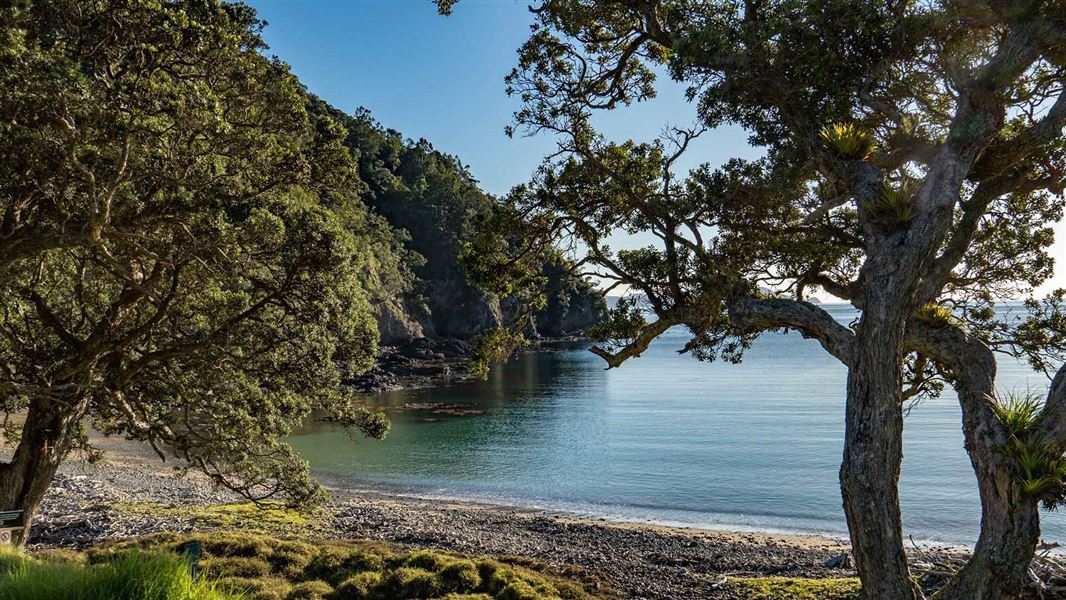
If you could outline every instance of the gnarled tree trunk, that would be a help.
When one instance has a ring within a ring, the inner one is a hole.
[[[979,341],[967,337],[960,330],[951,328],[935,334],[953,347],[947,361],[955,374],[954,382],[962,409],[962,425],[966,448],[977,477],[982,508],[981,531],[973,555],[965,567],[934,597],[938,600],[1004,600],[1018,598],[1026,581],[1027,572],[1040,536],[1038,500],[1034,497],[1024,494],[1014,480],[1012,467],[1004,451],[1008,442],[1007,433],[993,410],[996,363],[993,353]]]
[[[864,313],[857,330],[855,351],[848,375],[844,456],[840,474],[842,491],[854,558],[866,598],[870,600],[910,600],[921,596],[909,574],[903,539],[898,485],[902,455],[903,418],[901,404],[903,322],[891,305],[872,302]]]
[[[10,461],[0,464],[0,510],[24,510],[25,528],[15,538],[15,543],[22,546],[26,543],[35,512],[46,492],[59,466],[70,450],[78,431],[79,422],[83,418],[88,401],[85,397],[63,398],[41,397],[31,401],[22,432],[22,436]]]

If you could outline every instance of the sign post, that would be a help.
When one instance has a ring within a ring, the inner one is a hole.
[[[14,534],[25,526],[24,521],[24,515],[22,510],[10,510],[6,511],[0,511],[0,544],[11,544],[14,538]]]

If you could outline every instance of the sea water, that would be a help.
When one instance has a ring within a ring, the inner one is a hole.
[[[424,497],[474,500],[569,512],[583,516],[698,527],[847,536],[838,483],[844,424],[845,368],[817,344],[794,333],[764,335],[747,351],[741,364],[706,363],[678,353],[688,339],[683,328],[667,331],[641,356],[611,371],[583,345],[559,351],[525,353],[492,372],[486,381],[380,394],[370,400],[388,409],[393,427],[384,441],[354,439],[330,423],[311,421],[289,440],[331,486],[374,488]],[[958,399],[949,387],[941,397],[917,404],[906,416],[901,491],[906,534],[925,542],[972,544],[977,537],[980,513],[975,477],[963,448]],[[1001,391],[1046,392],[1048,377],[1010,357],[1000,357],[998,383]],[[1066,516],[1047,511],[1042,518],[1044,540],[1066,542]],[[484,414],[456,416],[410,407],[459,405]],[[843,324],[858,317],[850,305],[824,305]],[[1008,304],[999,310],[1007,316],[1023,309]]]

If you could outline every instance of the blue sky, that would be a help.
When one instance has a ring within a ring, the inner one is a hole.
[[[263,34],[272,51],[289,64],[309,89],[335,106],[349,112],[363,105],[385,126],[399,130],[409,138],[425,138],[441,150],[459,156],[487,191],[502,195],[514,185],[525,181],[554,144],[548,137],[508,139],[503,133],[519,103],[506,95],[503,78],[516,64],[516,50],[528,35],[531,21],[527,0],[461,0],[451,17],[440,17],[429,0],[247,0],[269,24]],[[594,123],[611,138],[649,140],[659,135],[665,125],[689,125],[696,115],[693,107],[685,101],[683,87],[661,77],[656,100],[601,115]],[[734,155],[749,158],[755,154],[738,128],[723,128],[702,136],[689,150],[684,169],[706,162],[716,166]],[[1060,264],[1051,287],[1066,287],[1066,226],[1058,224],[1055,254]],[[635,247],[651,243],[650,236],[624,236],[612,240],[612,247]]]
[[[490,193],[502,194],[527,179],[553,144],[550,138],[506,137],[503,132],[519,103],[505,94],[504,77],[516,63],[516,49],[527,38],[532,20],[525,0],[462,0],[451,17],[440,17],[429,0],[350,1],[326,0],[253,0],[249,2],[269,24],[264,35],[273,52],[289,63],[309,89],[345,111],[365,105],[381,123],[414,138],[424,137],[441,150],[458,155]],[[684,99],[682,87],[664,78],[658,99],[599,117],[596,124],[612,137],[644,139],[656,138],[666,124],[689,125],[696,113]],[[751,155],[742,131],[730,130],[699,140],[687,167],[704,162],[720,163],[738,152]]]

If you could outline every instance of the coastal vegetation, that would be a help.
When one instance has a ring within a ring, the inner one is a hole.
[[[4,133],[0,270],[2,395],[6,442],[15,444],[10,460],[0,463],[0,507],[24,510],[28,523],[61,462],[74,448],[86,448],[88,420],[97,431],[144,441],[158,453],[206,472],[216,483],[256,499],[281,494],[298,503],[314,503],[323,494],[304,464],[279,438],[315,408],[335,414],[340,424],[373,437],[385,436],[388,421],[339,388],[339,371],[361,371],[372,364],[378,339],[368,302],[370,284],[362,275],[374,251],[374,237],[359,229],[386,227],[358,200],[354,167],[337,123],[308,113],[306,92],[282,63],[265,58],[255,13],[243,5],[218,2],[167,3],[25,2],[2,8]]]
[[[981,533],[972,558],[935,597],[943,599],[1008,599],[1020,594],[1039,539],[1039,505],[1057,506],[1065,483],[1057,471],[1066,444],[1065,291],[1037,299],[1032,292],[1051,275],[1051,224],[1062,218],[1066,127],[1066,5],[1058,1],[962,2],[735,2],[546,0],[534,5],[535,25],[506,86],[522,102],[509,132],[551,136],[558,144],[530,183],[516,188],[466,258],[484,286],[535,286],[539,253],[561,245],[578,250],[582,271],[631,296],[597,331],[602,343],[593,349],[611,369],[639,356],[670,327],[683,326],[692,334],[683,351],[705,360],[739,361],[758,334],[791,329],[817,341],[846,367],[844,457],[839,476],[856,565],[867,599],[904,600],[922,597],[908,566],[900,514],[899,484],[905,409],[951,384],[962,408],[962,425],[982,504]],[[615,141],[596,131],[595,114],[650,99],[663,73],[686,86],[697,115],[693,126],[667,126],[661,139]],[[1053,377],[1049,392],[1021,434],[1009,429],[1016,409],[997,397],[996,352],[1019,357]],[[682,171],[678,166],[698,139],[725,125],[742,127],[762,156]],[[862,313],[856,323],[842,324],[808,298],[816,291],[846,300]],[[998,300],[1029,297],[1026,315],[1004,323],[992,308]],[[644,233],[653,245],[614,251],[607,245],[612,233]],[[455,1],[438,1],[442,14],[457,10]]]
[[[4,600],[48,600],[105,598],[116,600],[383,600],[446,598],[450,600],[596,600],[616,597],[589,580],[553,574],[548,567],[514,559],[469,558],[440,552],[406,549],[381,543],[332,542],[314,543],[235,532],[215,532],[190,535],[160,534],[92,548],[84,552],[45,552],[35,556],[0,547],[0,597]],[[194,546],[198,555],[189,554]]]
[[[103,563],[88,566],[86,557],[78,553],[46,553],[39,557],[27,555],[9,547],[0,547],[0,598],[8,600],[237,600],[241,596],[228,594],[203,578],[196,578],[191,574],[188,563],[178,554],[151,553],[129,553],[118,555]]]
[[[827,578],[739,576],[713,582],[705,572],[674,571],[727,598],[918,600],[934,588],[939,600],[999,600],[1020,596],[1040,540],[1040,511],[1066,502],[1066,289],[1038,299],[1033,291],[1052,275],[1050,224],[1062,219],[1066,171],[1066,5],[1060,0],[986,2],[543,0],[533,6],[535,25],[506,86],[522,102],[508,133],[549,135],[558,145],[528,182],[501,199],[487,194],[459,159],[380,125],[365,109],[347,115],[309,92],[280,59],[268,57],[260,20],[248,5],[223,0],[25,0],[0,10],[0,504],[26,515],[15,545],[25,545],[38,508],[64,461],[75,452],[100,459],[89,432],[131,439],[247,503],[189,506],[127,501],[113,509],[214,531],[137,537],[77,551],[0,550],[0,600],[48,598],[590,600],[615,596],[593,577],[523,558],[469,556],[380,542],[324,541],[326,491],[284,438],[313,413],[359,437],[383,438],[390,422],[345,384],[374,365],[381,347],[426,338],[475,340],[474,374],[534,337],[590,333],[609,369],[638,357],[669,328],[684,327],[690,334],[683,351],[701,359],[738,362],[759,334],[790,329],[814,339],[846,368],[844,452],[840,483],[858,579],[834,577],[847,555],[830,556],[813,569]],[[950,579],[920,582],[904,545],[899,488],[905,412],[949,386],[956,392],[982,507],[978,544]],[[668,126],[660,139],[615,141],[595,130],[596,114],[651,98],[663,73],[686,86],[698,118],[692,126]],[[695,144],[725,125],[741,127],[762,156],[682,171]],[[1047,396],[1001,396],[996,389],[996,352],[1020,358],[1053,378]],[[598,549],[569,556],[607,568],[624,535],[596,530]],[[815,292],[843,298],[861,313],[855,323],[841,324],[812,299]],[[504,538],[556,539],[589,526],[539,522]],[[1027,296],[1026,315],[1008,322],[996,317],[997,301]],[[642,235],[655,242],[640,249],[611,250],[613,234]],[[672,551],[705,547],[671,533],[651,542]],[[674,560],[654,550],[625,565]],[[601,295],[626,292],[608,315]],[[436,0],[440,13],[455,11],[456,0]]]
[[[458,258],[473,224],[496,207],[457,159],[381,127],[364,110],[347,116],[309,94],[281,60],[268,58],[255,11],[242,4],[211,0],[188,2],[133,0],[126,2],[23,2],[0,9],[3,136],[0,193],[0,442],[12,451],[0,464],[0,508],[24,510],[27,525],[60,464],[75,449],[96,458],[87,430],[143,441],[161,458],[207,473],[216,484],[257,500],[279,497],[294,505],[314,506],[325,496],[302,459],[280,440],[315,410],[356,434],[379,438],[388,432],[389,421],[340,384],[374,365],[380,339],[397,344],[424,337],[472,337],[503,324],[506,300],[468,284]],[[527,319],[527,328],[553,335],[577,334],[604,313],[604,303],[589,285],[573,277],[554,257],[540,266],[556,290],[546,310]]]

